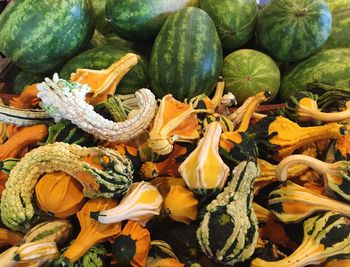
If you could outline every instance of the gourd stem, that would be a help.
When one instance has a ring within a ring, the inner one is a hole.
[[[288,171],[289,167],[299,164],[303,164],[308,166],[309,167],[322,174],[323,175],[330,174],[335,175],[339,175],[339,172],[338,167],[340,167],[346,164],[346,162],[338,162],[336,166],[334,164],[326,163],[322,161],[312,157],[305,155],[297,154],[299,155],[292,155],[285,158],[278,164],[275,171],[276,175],[276,178],[280,181],[286,181],[288,177]]]
[[[127,111],[123,105],[122,101],[117,97],[113,96],[110,96],[105,103],[106,106],[112,117],[114,121],[119,122],[121,122],[127,120]]]
[[[302,106],[298,108],[298,115],[302,117],[308,117],[317,120],[329,122],[335,122],[342,121],[346,120],[350,118],[350,101],[346,102],[346,109],[342,111],[338,112],[332,112],[328,113],[320,111],[321,110],[312,109],[308,107],[304,107]]]
[[[213,109],[215,110],[219,104],[224,92],[225,84],[225,83],[221,76],[219,79],[219,82],[217,84],[215,94],[211,101],[213,105]]]

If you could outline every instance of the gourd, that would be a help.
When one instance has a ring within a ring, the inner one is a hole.
[[[317,141],[327,139],[335,139],[347,133],[347,129],[346,126],[333,122],[320,126],[302,127],[288,119],[281,116],[276,116],[272,114],[260,120],[254,125],[250,125],[248,130],[249,134],[253,137],[257,144],[259,149],[259,153],[261,156],[270,157],[277,160],[280,160],[287,156],[291,155],[296,150],[307,144]]]
[[[133,183],[128,192],[122,199],[118,205],[112,208],[101,211],[95,212],[91,212],[90,216],[95,219],[104,224],[109,224],[119,222],[126,220],[131,220],[139,222],[144,226],[149,220],[160,212],[163,199],[156,187],[147,182],[141,181],[143,182]]]
[[[336,258],[343,255],[348,255],[350,252],[350,222],[349,218],[335,212],[326,212],[310,218],[303,223],[304,233],[304,237],[302,242],[298,248],[289,256],[281,260],[273,262],[268,262],[258,258],[253,260],[250,267],[302,267],[314,264],[319,264],[330,258]]]
[[[255,202],[253,202],[252,206],[256,215],[257,219],[259,223],[267,223],[269,221],[274,219],[273,214],[268,210],[263,207]]]
[[[17,244],[22,240],[23,236],[21,233],[15,232],[4,228],[0,228],[0,247],[2,247],[6,245],[15,245]]]
[[[3,223],[12,230],[26,231],[30,228],[30,224],[35,214],[32,202],[32,196],[36,183],[42,174],[57,171],[64,171],[76,179],[82,184],[84,195],[91,198],[102,197],[113,197],[117,198],[123,196],[128,190],[133,178],[133,169],[131,161],[126,157],[114,150],[101,147],[85,148],[73,144],[55,143],[36,148],[27,153],[16,165],[12,170],[10,174],[1,198],[1,218]]]
[[[26,233],[21,242],[23,243],[27,243],[39,241],[46,242],[54,242],[58,245],[64,244],[71,236],[73,232],[73,225],[67,220],[56,219],[58,220],[42,222],[33,227]]]
[[[149,261],[148,262],[147,266],[150,267],[184,267],[185,265],[177,260],[173,258],[162,258],[158,259],[154,259]]]
[[[75,239],[64,253],[64,256],[72,263],[76,261],[84,255],[91,247],[100,242],[104,242],[108,240],[108,239],[117,235],[121,232],[121,223],[102,224],[95,220],[89,217],[91,212],[95,212],[114,207],[118,204],[114,199],[97,198],[88,200],[84,206],[77,214],[81,229],[76,239]]]
[[[254,181],[258,174],[258,169],[255,162],[242,161],[233,171],[233,176],[231,181],[219,195],[207,206],[207,210],[201,223],[197,230],[197,238],[203,252],[210,258],[220,263],[232,265],[236,263],[245,261],[251,257],[255,249],[258,237],[257,226],[258,224],[256,216],[252,206],[253,197],[252,188]]]
[[[204,137],[199,142],[197,147],[185,160],[178,169],[187,186],[196,193],[200,195],[205,196],[218,193],[225,185],[230,170],[228,166],[224,163],[219,154],[219,144],[221,132],[221,126],[219,122],[212,122],[206,130]]]
[[[195,197],[194,193],[181,185],[170,185],[170,189],[164,198],[163,208],[170,218],[175,221],[184,223],[189,225],[193,221],[195,221],[197,217],[197,213],[198,201]]]
[[[327,194],[331,196],[336,197],[348,202],[350,201],[350,177],[348,172],[350,164],[346,161],[339,161],[332,163],[327,163],[312,157],[304,155],[292,155],[282,160],[278,165],[276,169],[276,176],[278,180],[283,181],[287,180],[287,171],[289,167],[300,163],[306,164],[311,168],[322,174],[324,180],[324,184]]]
[[[3,144],[7,138],[7,124],[0,122],[0,144]],[[3,102],[1,98],[0,99],[0,104],[3,104]]]
[[[38,92],[39,92],[37,88],[38,83],[31,84],[33,85],[28,86],[22,91],[20,95],[12,98],[9,102],[10,106],[19,109],[30,109],[34,108],[39,104],[40,100],[37,96]]]
[[[128,221],[124,227],[121,233],[116,237],[112,246],[112,253],[115,258],[121,263],[136,267],[140,266],[146,266],[148,254],[150,249],[151,239],[149,231],[143,227],[137,222],[132,221]]]
[[[43,141],[46,137],[48,133],[47,126],[42,124],[22,128],[15,134],[4,143],[0,145],[0,162],[8,158],[13,158],[17,157],[20,152],[27,147],[35,144],[38,142]]]
[[[123,143],[130,141],[140,135],[146,130],[153,120],[156,110],[156,102],[155,97],[151,91],[147,89],[140,89],[135,94],[139,108],[134,117],[122,122],[115,122],[107,119],[94,111],[94,107],[86,102],[85,97],[91,90],[88,85],[75,82],[69,82],[58,77],[57,73],[55,73],[52,80],[47,78],[38,87],[39,92],[38,97],[40,97],[46,111],[56,122],[65,119],[70,121],[86,132],[93,135],[97,138],[104,140]]]
[[[39,208],[53,216],[59,218],[64,219],[69,217],[74,214],[81,209],[84,204],[85,199],[83,194],[83,190],[81,184],[71,176],[63,172],[54,172],[49,174],[45,174],[39,181],[36,185],[35,188],[36,197]]]
[[[286,182],[277,189],[272,191],[268,196],[269,209],[279,220],[285,223],[292,223],[299,222],[317,212],[324,211],[329,211],[333,210],[346,216],[350,216],[350,208],[348,204],[335,200],[323,195],[320,195],[311,190],[287,180]]]

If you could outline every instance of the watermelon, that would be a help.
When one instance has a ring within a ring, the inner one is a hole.
[[[267,53],[278,60],[286,62],[292,62],[301,60],[313,54],[322,47],[327,40],[331,32],[332,20],[332,16],[329,8],[324,0],[273,0],[262,9],[259,16],[257,28],[258,42]]]
[[[29,72],[25,71],[21,71],[16,77],[14,81],[14,85],[12,89],[11,88],[11,93],[18,95],[22,92],[25,88],[26,87],[35,83],[43,82],[45,77],[43,75],[33,74]]]
[[[19,66],[23,69],[35,73],[45,73],[55,69],[63,64],[82,49],[91,39],[93,32],[93,22],[91,14],[91,9],[90,0],[67,0],[63,1],[49,0],[22,0],[20,1],[11,1],[0,16],[0,52],[10,58]]]
[[[156,40],[152,50],[150,65],[151,89],[160,98],[169,93],[179,100],[184,100],[184,98],[190,98],[203,93],[210,96],[219,77],[222,65],[223,57],[221,44],[214,23],[206,12],[196,7],[187,7],[171,15],[164,24]]]
[[[123,48],[107,47],[100,48],[95,48],[85,51],[68,61],[61,70],[59,76],[69,81],[71,73],[75,72],[77,68],[97,69],[103,69],[107,68],[126,54],[134,51]],[[148,61],[142,57],[140,62],[129,71],[121,81],[117,87],[116,93],[121,94],[129,94],[133,93],[139,89],[144,88],[149,88]]]
[[[256,20],[257,22],[258,6],[255,0],[200,0],[200,7],[208,13],[215,23],[223,48],[227,49],[231,51],[247,43],[252,37],[255,30]]]
[[[350,87],[350,49],[336,48],[338,49],[333,49],[325,50],[299,63],[289,70],[282,80],[281,87],[279,93],[281,100],[286,101],[293,93],[304,90],[307,85],[308,84],[316,81],[321,82]]]
[[[113,32],[111,24],[107,21],[105,12],[106,0],[91,0],[92,4],[93,16],[96,30],[103,34],[107,34]]]
[[[125,39],[133,41],[139,41],[141,42],[154,40],[168,16],[174,12],[187,6],[196,6],[198,0],[107,0],[106,7],[106,14],[107,18],[111,23],[114,29],[119,36]]]
[[[237,104],[241,105],[249,97],[254,95],[262,91],[271,91],[271,96],[269,100],[272,100],[276,95],[280,86],[280,72],[278,66],[273,60],[273,59],[261,52],[249,49],[242,49],[229,54],[224,60],[222,70],[222,76],[225,82],[225,90],[234,94],[237,100]]]
[[[329,4],[332,14],[333,21],[332,26],[332,31],[330,36],[328,40],[324,46],[324,48],[328,49],[333,48],[350,48],[350,0],[338,0],[337,2],[333,2]]]

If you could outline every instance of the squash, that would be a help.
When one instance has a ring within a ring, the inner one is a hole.
[[[152,127],[149,134],[149,145],[153,152],[162,155],[167,155],[172,151],[174,142],[192,142],[199,138],[198,128],[199,126],[196,114],[204,110],[197,110],[191,105],[177,101],[171,95],[167,95],[162,98]]]
[[[39,181],[36,185],[35,188],[36,197],[39,208],[53,216],[59,218],[64,219],[69,217],[77,212],[81,209],[84,204],[85,200],[83,193],[83,189],[80,183],[71,176],[66,173],[62,172],[54,172],[49,174],[45,174]]]
[[[217,262],[229,265],[233,265],[237,263],[245,261],[251,257],[256,247],[258,236],[258,224],[256,216],[252,206],[253,198],[252,187],[254,180],[258,174],[258,169],[255,162],[242,161],[233,171],[233,176],[231,181],[219,195],[207,206],[207,210],[201,223],[197,230],[197,239],[203,252],[210,258]]]
[[[165,195],[163,203],[163,207],[165,211],[169,216],[169,217],[175,221],[184,223],[189,225],[193,221],[195,221],[197,217],[197,213],[198,201],[195,197],[194,193],[187,189],[181,185],[170,185],[170,191]]]
[[[154,259],[150,261],[148,261],[147,267],[184,267],[185,265],[177,260],[173,258],[161,258],[159,259]]]
[[[97,198],[88,200],[83,207],[77,214],[81,229],[76,239],[75,239],[64,253],[64,255],[71,263],[76,261],[84,255],[91,247],[97,243],[106,241],[111,238],[117,235],[121,232],[121,223],[102,224],[95,220],[90,217],[90,213],[99,211],[111,208],[116,206],[117,202],[113,199]]]
[[[0,228],[0,247],[2,247],[8,245],[12,245],[12,246],[16,245],[22,240],[23,236],[21,233],[15,232],[4,228]]]
[[[116,237],[112,246],[112,254],[120,263],[127,264],[133,267],[145,267],[147,262],[148,253],[150,248],[151,240],[150,234],[147,228],[142,227],[139,222],[128,221],[120,234]]]
[[[147,182],[141,181],[143,182],[133,183],[128,192],[122,199],[119,204],[112,208],[99,211],[92,211],[90,214],[91,218],[93,218],[104,224],[109,224],[123,221],[124,220],[131,220],[140,222],[144,226],[150,219],[159,214],[163,200],[162,196],[156,187]]]
[[[323,176],[326,193],[331,196],[339,198],[345,201],[350,202],[350,176],[349,169],[350,163],[347,161],[339,161],[332,163],[327,163],[312,157],[304,155],[292,155],[282,160],[278,165],[276,169],[276,176],[278,180],[283,181],[287,180],[287,171],[289,167],[302,163],[307,165],[311,168],[315,170]]]
[[[252,261],[251,267],[302,267],[314,264],[319,264],[325,261],[329,258],[337,258],[338,256],[347,255],[350,253],[350,219],[335,212],[327,212],[322,214],[312,217],[305,221],[303,225],[304,231],[304,237],[302,242],[298,248],[290,256],[278,261],[270,262],[257,258]]]
[[[140,57],[132,53],[128,53],[116,62],[106,69],[100,70],[81,69],[77,69],[76,72],[71,74],[71,81],[76,82],[83,84],[87,84],[91,89],[92,95],[90,101],[91,104],[94,105],[105,102],[107,99],[108,95],[114,95],[116,87],[121,80],[127,73],[131,68],[137,64],[140,59]]]
[[[230,170],[228,166],[224,163],[219,154],[219,142],[221,131],[221,126],[219,122],[212,122],[206,130],[204,137],[199,142],[197,147],[186,159],[179,167],[179,171],[187,186],[196,193],[200,195],[205,196],[218,193],[225,185]]]
[[[5,123],[0,122],[0,144],[3,144],[7,138],[7,124]],[[0,97],[0,104],[3,104],[3,102]]]
[[[48,133],[47,126],[42,124],[26,127],[21,128],[17,133],[10,138],[4,143],[0,145],[0,161],[4,160],[8,158],[12,158],[16,157],[19,153],[29,145],[33,145],[40,141],[43,141],[46,137]]]
[[[269,209],[279,220],[285,223],[292,223],[299,222],[304,219],[317,212],[324,211],[329,211],[333,210],[350,217],[350,206],[342,202],[330,198],[326,196],[320,195],[311,190],[287,180],[286,182],[277,189],[272,191],[268,196]]]
[[[39,104],[40,100],[37,96],[38,92],[37,85],[40,83],[36,83],[26,87],[21,93],[18,97],[13,97],[10,101],[10,106],[20,109],[30,109],[34,108]]]

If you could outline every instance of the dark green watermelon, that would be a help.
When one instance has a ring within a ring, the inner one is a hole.
[[[168,16],[174,12],[188,6],[196,6],[198,0],[107,0],[106,7],[106,15],[111,24],[118,35],[125,39],[133,41],[138,41],[142,42],[147,41],[154,40]]]
[[[322,47],[327,40],[331,32],[332,20],[331,12],[324,0],[272,0],[262,10],[259,15],[257,30],[259,43],[268,54],[281,61],[292,62],[303,59],[313,54]]]
[[[107,21],[105,12],[106,0],[91,0],[92,4],[93,14],[95,26],[95,29],[99,31],[100,33],[105,34],[111,33],[113,31],[112,28],[111,24]]]
[[[214,22],[222,43],[223,47],[231,51],[247,43],[252,37],[255,30],[258,12],[258,6],[255,0],[200,0],[200,7],[208,13]]]
[[[89,0],[67,0],[63,1],[51,0],[12,0],[0,16],[0,51],[15,62],[19,66],[23,69],[35,73],[45,73],[55,69],[61,65],[87,45],[91,38],[93,33],[93,20],[91,14],[91,4]]]
[[[262,91],[270,91],[271,93],[269,100],[273,100],[277,93],[280,86],[280,72],[278,66],[270,57],[258,51],[249,49],[242,49],[229,54],[224,60],[222,70],[222,76],[225,82],[225,90],[234,94],[240,106],[247,98],[256,94]]]
[[[350,49],[343,49],[340,48],[334,49],[325,50],[299,63],[289,70],[287,74],[283,77],[279,94],[281,100],[287,101],[292,94],[306,89],[307,84],[315,82],[321,82],[350,87]]]
[[[188,7],[171,15],[163,26],[154,44],[151,56],[150,67],[151,87],[153,92],[160,98],[169,93],[179,100],[186,98],[190,98],[203,93],[209,95],[211,94],[218,80],[221,70],[223,57],[221,44],[214,23],[206,12],[198,8],[192,7]]]
[[[77,68],[97,69],[103,69],[107,68],[126,54],[133,51],[128,49],[109,47],[104,47],[100,48],[95,48],[87,50],[73,58],[64,65],[60,72],[60,77],[69,80],[71,73],[75,72]],[[116,93],[121,94],[128,94],[133,93],[139,89],[149,87],[148,63],[145,58],[141,57],[141,61],[128,72],[119,84],[117,88]]]
[[[43,75],[33,74],[24,70],[17,75],[15,79],[13,88],[11,89],[11,93],[18,95],[22,92],[25,88],[26,87],[35,83],[43,82],[45,77]]]

